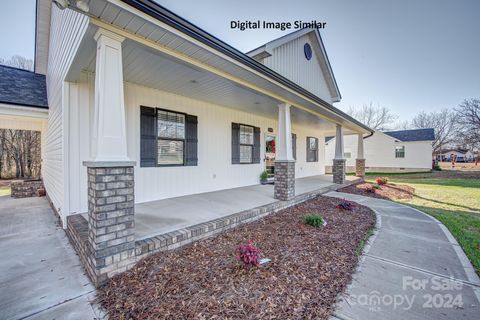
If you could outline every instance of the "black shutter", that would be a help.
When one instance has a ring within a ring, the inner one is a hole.
[[[140,127],[140,167],[155,167],[156,165],[157,144],[156,129],[156,116],[155,109],[153,108],[141,106]]]
[[[260,163],[260,148],[261,150],[260,141],[260,128],[258,127],[254,127],[254,140],[253,153],[252,162],[255,163]]]
[[[315,162],[318,162],[319,156],[318,158],[319,151],[319,147],[318,138],[315,138],[316,149],[315,152],[316,153],[315,156]]]
[[[232,155],[232,164],[239,164],[240,162],[240,125],[237,123],[232,123],[232,141],[231,139],[232,147],[231,151]]]
[[[292,145],[293,157],[296,161],[297,157],[296,148],[297,147],[296,144],[297,138],[296,134],[292,133]]]
[[[197,166],[198,162],[197,152],[198,138],[197,130],[198,122],[197,116],[190,115],[186,115],[186,157],[185,166]]]

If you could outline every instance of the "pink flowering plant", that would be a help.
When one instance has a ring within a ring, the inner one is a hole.
[[[238,246],[236,250],[236,259],[242,262],[246,268],[249,268],[255,266],[259,267],[260,255],[260,250],[254,246],[252,241],[249,240],[247,244],[241,245]]]

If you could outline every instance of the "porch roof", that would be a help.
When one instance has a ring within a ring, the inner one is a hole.
[[[184,83],[173,83],[176,91],[205,101],[205,97],[195,97],[195,90],[202,92],[209,98],[214,92],[218,97],[229,96],[239,102],[247,95],[252,98],[246,100],[259,110],[263,104],[273,105],[284,102],[329,121],[331,124],[337,123],[355,132],[370,133],[371,129],[337,109],[330,104],[260,63],[150,0],[100,0],[90,2],[90,22],[94,29],[101,27],[117,33],[125,37],[124,50],[134,45],[143,47],[143,52],[132,50],[140,53],[124,63],[124,67],[135,65],[136,78],[125,69],[124,80],[155,88],[160,85],[158,71],[161,61],[169,60],[181,67],[174,72],[170,72],[169,77],[183,73]],[[95,57],[95,44],[92,40],[93,29],[86,35],[73,64],[73,70],[69,73],[68,80],[76,80],[79,71],[84,70],[94,71]],[[139,72],[141,61],[144,61],[144,68]],[[203,85],[196,88],[191,84]],[[205,89],[207,83],[211,86]],[[158,88],[164,90],[169,88]]]

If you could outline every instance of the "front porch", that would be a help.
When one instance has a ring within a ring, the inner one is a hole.
[[[273,195],[274,185],[255,185],[244,187],[217,191],[136,204],[135,209],[135,240],[140,240],[175,231],[235,214],[255,208],[278,202]],[[295,179],[295,187],[297,196],[319,190],[324,190],[339,186],[332,183],[332,176],[326,175],[320,175]],[[357,181],[355,176],[347,176],[347,182]]]
[[[235,227],[241,224],[256,220],[276,211],[292,206],[325,193],[353,184],[362,178],[348,176],[343,184],[333,183],[331,175],[318,175],[309,177],[295,179],[296,196],[287,201],[276,200],[273,195],[274,185],[256,185],[238,188],[222,190],[136,204],[131,220],[134,221],[134,243],[128,264],[123,265],[113,271],[109,276],[127,270],[140,259],[152,253],[160,251],[171,250],[203,238],[211,236]],[[90,275],[95,274],[94,267],[89,261],[90,248],[89,241],[88,213],[69,216],[67,222],[67,233],[76,250]]]

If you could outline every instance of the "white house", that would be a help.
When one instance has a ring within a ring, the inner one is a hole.
[[[432,168],[432,144],[435,138],[434,129],[416,129],[414,130],[408,130],[384,132],[376,131],[371,135],[363,136],[364,146],[364,152],[366,160],[365,167],[365,172],[407,172],[430,171]],[[346,136],[344,139],[344,156],[346,159],[347,172],[355,172],[355,158],[357,157],[358,139],[353,136]],[[328,159],[334,158],[335,150],[335,137],[329,137],[325,143],[327,164],[326,171],[331,173],[332,169],[332,164]]]
[[[441,150],[435,155],[435,159],[439,161],[445,161],[449,162],[453,160],[453,159],[457,162],[469,162],[474,161],[475,157],[475,155],[471,150],[458,148],[457,149],[453,149]]]
[[[258,186],[261,172],[267,169],[275,171],[275,185],[269,197],[286,202],[274,205],[270,210],[300,201],[294,188],[306,177],[322,177],[327,159],[322,144],[326,136],[337,135],[335,175],[332,182],[342,184],[345,180],[342,136],[351,135],[362,137],[372,130],[331,105],[341,98],[319,31],[303,29],[269,43],[246,55],[150,0],[119,0],[61,1],[37,0],[35,72],[46,76],[49,109],[43,169],[44,182],[49,200],[72,238],[89,274],[95,283],[100,283],[110,276],[131,266],[138,257],[157,248],[162,238],[136,239],[134,214],[140,203],[150,208],[149,219],[162,225],[169,222],[157,218],[166,207],[155,206],[158,200],[248,186]],[[173,241],[191,237],[205,229],[201,226],[191,232],[185,228],[177,232]],[[88,224],[83,233],[74,233],[78,226]],[[220,224],[215,223],[206,228],[221,228]],[[359,164],[365,161],[363,155],[359,153]],[[266,190],[272,186],[259,186]]]

